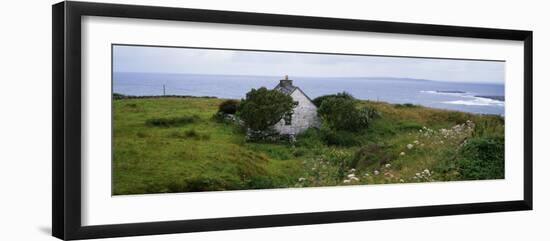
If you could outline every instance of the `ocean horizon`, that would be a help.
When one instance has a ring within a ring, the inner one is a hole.
[[[466,83],[410,78],[378,77],[320,77],[290,76],[296,86],[306,93],[311,99],[328,94],[332,94],[345,91],[362,100],[381,101],[397,104],[410,103],[435,108],[462,111],[476,113],[504,115],[504,84],[482,83]],[[145,96],[178,95],[201,96],[209,96],[221,98],[238,99],[244,98],[249,89],[264,87],[271,89],[277,85],[282,76],[232,75],[188,74],[120,72],[113,72],[113,92],[126,95]]]

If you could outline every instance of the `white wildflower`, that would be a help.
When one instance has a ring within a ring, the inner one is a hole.
[[[391,163],[390,165],[389,163],[385,165],[386,168],[390,168],[391,167]]]
[[[405,155],[405,152],[401,152],[400,155],[403,156]]]
[[[410,149],[414,148],[413,147],[413,144],[407,144],[407,148]]]
[[[426,168],[423,172],[427,174],[428,176],[431,175],[430,171],[427,169]]]
[[[348,171],[350,172],[355,172],[357,170],[353,168]]]
[[[302,177],[301,177],[297,180],[300,182],[302,182],[306,180],[306,178]]]
[[[404,183],[404,180],[403,179],[399,179],[400,182],[403,183]]]
[[[352,173],[352,174],[347,175],[348,178],[354,178],[355,176],[356,175]]]
[[[416,140],[412,142],[415,144],[418,144],[419,142],[420,141]]]
[[[350,180],[353,181],[359,181],[359,178],[355,177],[351,177]]]
[[[350,183],[351,181],[352,180],[347,180],[347,179],[342,182],[344,183]]]
[[[369,175],[369,173],[365,173],[364,176],[368,177]]]
[[[374,173],[374,175],[379,175],[379,171],[377,170],[375,170]]]
[[[418,176],[421,176],[421,173],[417,173],[414,175]]]

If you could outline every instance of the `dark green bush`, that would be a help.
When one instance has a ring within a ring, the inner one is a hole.
[[[367,107],[360,110],[361,109],[356,108],[356,101],[348,99],[342,98],[326,98],[322,103],[319,109],[318,108],[318,113],[322,120],[332,129],[337,130],[341,130],[354,131],[362,129],[367,128],[371,118],[370,118],[372,114]]]
[[[458,152],[457,163],[461,176],[465,179],[473,180],[488,179],[500,179],[504,178],[504,138],[469,138],[463,145]]]
[[[118,99],[122,99],[126,97],[125,95],[118,93],[113,93],[113,99],[117,100]]]
[[[253,89],[246,94],[246,99],[241,101],[237,114],[245,123],[248,128],[258,131],[263,131],[268,129],[275,124],[280,121],[283,116],[284,115],[292,111],[295,106],[293,99],[288,95],[276,90],[269,90],[264,87],[257,89]]]
[[[234,100],[231,99],[227,100],[226,100],[220,103],[218,107],[218,111],[219,113],[230,114],[234,114],[236,113],[240,102],[238,100]]]
[[[402,104],[395,104],[395,107],[398,108],[413,108],[418,107],[420,106],[410,103],[406,103]]]
[[[191,116],[176,117],[168,118],[152,118],[145,121],[146,125],[163,127],[178,126],[194,123],[199,121],[200,117],[198,115],[195,115]]]
[[[329,98],[340,98],[344,99],[353,100],[355,99],[352,95],[346,92],[342,92],[340,93],[320,96],[314,99],[313,98],[313,103],[318,107],[320,107],[323,101]]]

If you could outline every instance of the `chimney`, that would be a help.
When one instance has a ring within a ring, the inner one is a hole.
[[[283,86],[291,86],[293,85],[292,80],[288,79],[288,75],[285,75],[284,79],[281,79],[280,81],[280,85]]]

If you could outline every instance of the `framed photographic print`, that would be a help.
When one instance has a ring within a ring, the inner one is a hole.
[[[532,31],[526,31],[330,18],[67,1],[53,5],[53,235],[62,239],[78,239],[234,229],[526,210],[532,210]]]

